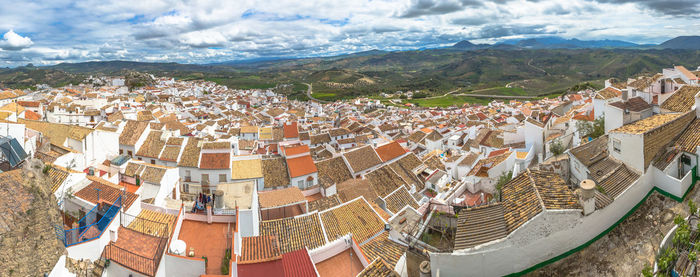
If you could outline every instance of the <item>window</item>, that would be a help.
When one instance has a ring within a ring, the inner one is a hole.
[[[123,149],[120,149],[119,152],[120,155],[124,154],[123,153]]]
[[[199,193],[202,191],[200,185],[192,184],[183,184],[183,191],[186,193],[190,193],[192,194]]]
[[[155,164],[155,160],[153,159],[151,159],[150,162],[151,164]]]
[[[299,188],[303,188],[304,186],[304,182],[305,181],[302,180],[298,181],[298,186]]]
[[[613,139],[613,150],[618,153],[621,153],[621,144],[620,140],[616,139]]]
[[[132,157],[133,157],[133,155],[132,151],[129,150],[128,153],[129,156]]]
[[[306,186],[309,187],[313,186],[313,180],[307,180],[306,182]]]
[[[207,174],[201,174],[201,179],[202,183],[206,183],[204,182],[208,183],[209,181],[209,175]]]
[[[227,181],[226,174],[219,174],[219,182],[225,182]]]

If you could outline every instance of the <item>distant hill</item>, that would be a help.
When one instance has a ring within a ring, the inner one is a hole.
[[[568,39],[552,36],[550,37],[545,37],[522,39],[513,39],[504,41],[494,44],[475,44],[467,40],[460,41],[452,46],[453,49],[468,50],[487,49],[485,48],[504,50],[529,49],[585,49],[608,48],[641,48],[644,46],[633,43],[619,40],[590,40]]]
[[[675,38],[674,38],[664,42],[658,45],[657,48],[666,49],[685,49],[700,50],[700,36],[680,36]]]
[[[541,37],[539,38],[533,38],[517,40],[508,40],[501,43],[502,44],[507,44],[529,49],[570,49],[593,48],[632,48],[640,46],[634,43],[617,40],[591,40],[567,39],[559,37]]]
[[[0,88],[6,87],[15,88],[27,88],[32,87],[37,84],[47,84],[53,86],[62,86],[70,84],[78,84],[85,79],[83,75],[70,73],[60,70],[40,68],[30,65],[9,69],[0,69]]]
[[[453,45],[452,48],[468,50],[479,49],[487,48],[492,46],[493,45],[485,44],[474,44],[467,40],[463,40]]]
[[[48,69],[60,70],[72,73],[93,73],[118,74],[125,70],[137,71],[160,72],[216,72],[226,70],[226,67],[206,65],[171,63],[153,63],[129,61],[96,61],[76,63],[61,63],[53,66],[41,67]]]

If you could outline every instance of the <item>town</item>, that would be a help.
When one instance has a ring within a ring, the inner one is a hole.
[[[625,80],[609,79],[602,90],[587,89],[555,97],[532,100],[493,100],[486,105],[470,104],[448,108],[420,108],[363,98],[326,103],[294,100],[268,89],[239,90],[205,81],[187,81],[151,76],[155,85],[128,90],[123,76],[96,77],[90,82],[59,87],[42,86],[37,90],[5,90],[0,92],[1,210],[0,230],[18,233],[26,216],[49,218],[34,227],[45,243],[18,247],[13,253],[40,251],[52,253],[58,261],[43,272],[48,276],[462,276],[495,276],[525,273],[542,264],[551,263],[581,249],[613,229],[654,191],[681,202],[700,179],[697,167],[700,155],[700,70],[675,65],[656,74]],[[0,274],[37,275],[7,267]],[[671,265],[668,270],[688,273],[683,266]]]

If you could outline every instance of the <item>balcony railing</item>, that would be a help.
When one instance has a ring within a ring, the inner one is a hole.
[[[63,231],[63,236],[58,235],[58,238],[63,241],[63,242],[66,247],[77,244],[81,242],[88,241],[100,237],[105,230],[119,211],[121,207],[121,196],[119,196],[115,202],[109,207],[100,220],[95,222],[98,214],[98,209],[99,205],[97,205],[86,214],[78,223],[79,227]]]

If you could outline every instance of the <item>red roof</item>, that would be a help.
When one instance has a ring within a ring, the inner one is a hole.
[[[230,153],[202,153],[200,161],[200,165],[199,168],[204,169],[230,169]]]
[[[309,147],[306,145],[301,144],[296,146],[286,147],[284,149],[286,156],[292,156],[305,153],[309,153],[310,151]]]
[[[17,101],[17,104],[24,107],[31,107],[38,108],[40,104],[40,102],[36,101]]]
[[[593,121],[595,120],[594,115],[594,111],[592,110],[590,111],[584,111],[577,114],[572,117],[573,119],[578,120]]]
[[[298,127],[297,126],[297,122],[293,122],[289,124],[284,124],[283,129],[284,138],[295,138],[299,137]]]
[[[25,110],[25,114],[24,115],[25,119],[32,120],[40,120],[41,118],[41,116],[37,113],[33,112],[29,110]]]
[[[281,259],[272,261],[259,263],[247,264],[237,264],[237,272],[239,277],[256,277],[260,276],[279,277],[284,277],[285,273],[283,267],[283,263]]]
[[[294,251],[282,255],[282,262],[284,270],[284,275],[287,277],[313,277],[317,276],[317,272],[311,259],[306,249],[302,249]]]
[[[490,152],[488,157],[490,158],[491,157],[497,156],[505,153],[510,149],[508,148],[503,148],[505,149],[501,149]]]
[[[287,164],[289,169],[290,177],[293,178],[317,172],[317,168],[312,159],[310,155],[305,155],[297,158],[287,159]]]
[[[377,153],[383,162],[386,162],[396,158],[406,153],[406,151],[398,142],[394,141],[390,142],[390,143],[380,146],[375,149]]]

